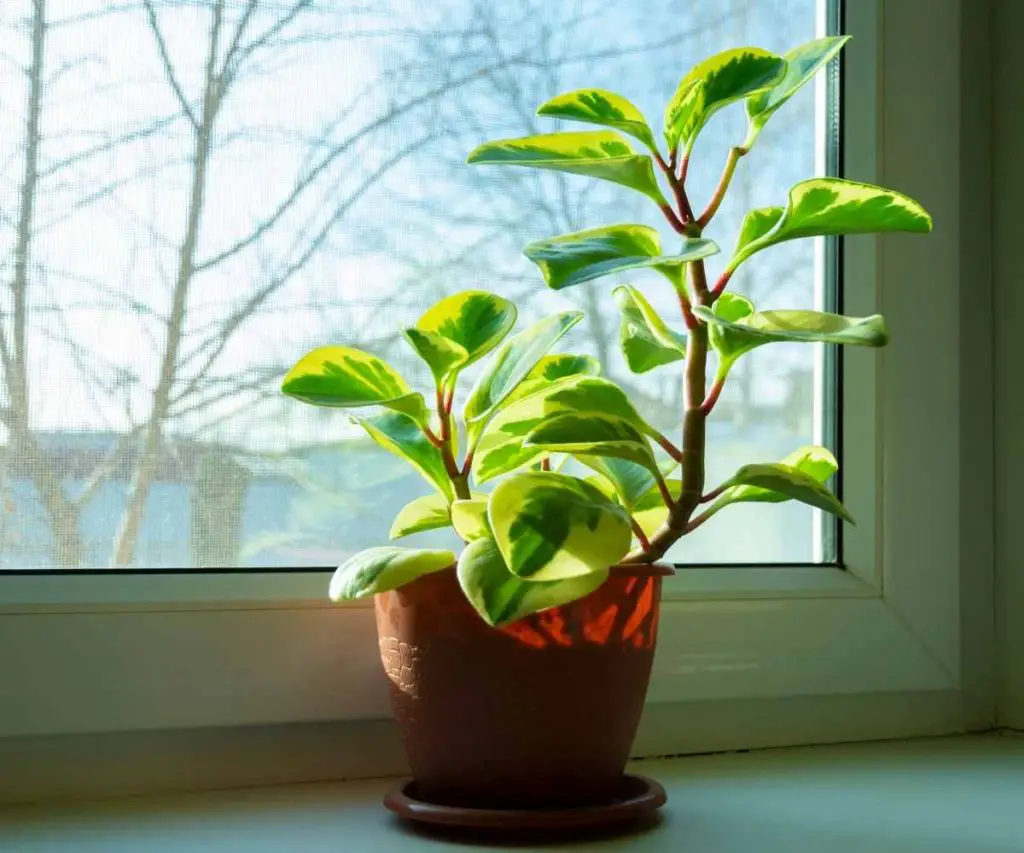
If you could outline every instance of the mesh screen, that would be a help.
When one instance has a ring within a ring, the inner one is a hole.
[[[341,342],[382,354],[425,390],[429,376],[398,334],[434,300],[457,289],[490,289],[518,302],[521,325],[553,311],[579,306],[588,313],[563,346],[597,355],[654,424],[675,437],[680,421],[679,371],[671,367],[634,377],[617,351],[618,317],[610,292],[621,281],[638,284],[668,318],[678,314],[669,289],[654,273],[604,280],[557,293],[546,290],[520,249],[530,240],[602,224],[633,221],[663,226],[645,199],[620,187],[569,176],[464,166],[465,154],[481,140],[555,130],[557,123],[534,116],[535,106],[554,94],[588,84],[620,91],[660,127],[660,109],[691,64],[720,49],[750,43],[781,51],[817,35],[819,0],[643,0],[431,0],[5,0],[0,6],[0,322],[3,333],[0,474],[0,569],[108,567],[185,568],[331,566],[362,547],[384,543],[395,511],[430,487],[400,460],[374,448],[338,411],[315,410],[279,396],[280,376],[307,348]],[[773,461],[816,437],[815,347],[761,347],[737,366],[709,427],[709,485],[749,461]],[[814,87],[807,87],[773,119],[739,173],[710,234],[727,252],[749,207],[783,203],[788,186],[822,168]],[[801,505],[732,508],[678,545],[670,556],[681,562],[808,561],[821,558],[815,513]],[[733,286],[763,307],[821,306],[825,285],[810,242],[796,241],[766,252],[736,275]],[[699,140],[690,172],[691,197],[702,206],[716,185],[728,146],[743,140],[743,109],[720,112]],[[448,534],[426,533],[421,544],[448,542]]]

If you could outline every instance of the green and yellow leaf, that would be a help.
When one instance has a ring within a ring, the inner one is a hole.
[[[729,293],[730,299],[723,302],[724,293],[711,309],[701,306],[695,307],[694,313],[711,327],[711,343],[720,354],[726,368],[742,354],[764,344],[774,342],[813,342],[874,347],[884,346],[889,340],[884,318],[880,315],[859,318],[809,310],[793,310],[753,311],[750,301]],[[746,313],[738,313],[740,309],[746,309]]]
[[[603,89],[581,89],[559,95],[540,106],[537,111],[539,115],[609,127],[631,135],[653,150],[656,146],[653,135],[641,111],[625,97]]]
[[[533,581],[555,581],[603,572],[620,560],[629,549],[632,537],[629,520],[623,508],[608,498],[598,489],[576,478],[551,472],[528,472],[515,475],[499,484],[489,499],[488,516],[498,548],[509,570],[519,577]]]
[[[838,470],[838,464],[833,454],[827,449],[820,446],[809,445],[800,448],[785,457],[780,464],[793,468],[810,477],[824,487],[827,482]],[[711,506],[715,512],[729,504],[744,502],[756,502],[775,503],[791,500],[790,495],[761,486],[751,485],[737,485],[726,490]]]
[[[703,126],[713,114],[726,105],[771,88],[781,79],[786,69],[786,62],[782,57],[765,50],[753,47],[742,47],[722,52],[698,64],[681,81],[665,112],[665,136],[670,148],[675,148],[678,143],[689,149]]]
[[[488,424],[474,454],[474,470],[477,483],[481,483],[547,456],[546,449],[525,445],[525,440],[532,431],[546,421],[563,414],[579,414],[589,412],[599,415],[611,415],[629,421],[639,432],[653,434],[654,430],[633,407],[624,391],[613,383],[600,377],[578,375],[540,384],[533,392],[504,407]]]
[[[810,471],[803,469],[796,464],[776,463],[762,463],[743,466],[727,483],[732,487],[748,487],[763,491],[727,493],[722,495],[711,507],[712,514],[728,504],[743,501],[778,502],[793,499],[817,508],[853,523],[853,519],[839,501],[818,479],[827,464],[823,448],[815,448],[817,454],[810,462]]]
[[[331,580],[329,590],[330,598],[334,601],[357,599],[398,588],[424,575],[451,567],[455,564],[455,554],[446,550],[434,550],[412,549],[392,546],[367,549],[352,556],[336,570]]]
[[[425,436],[417,423],[407,415],[397,412],[384,412],[379,415],[353,418],[381,447],[410,463],[421,475],[449,500],[455,499],[454,490],[439,451]]]
[[[289,371],[282,382],[282,393],[306,403],[319,406],[349,408],[381,405],[404,413],[421,423],[426,421],[427,413],[422,395],[413,392],[402,377],[383,360],[369,353],[349,347],[331,345],[314,349],[298,361]]]
[[[476,494],[470,499],[463,499],[454,501],[451,507],[451,522],[458,535],[467,542],[492,536],[487,518],[487,511],[488,499],[486,495]]]
[[[784,213],[784,207],[775,206],[753,209],[748,212],[742,221],[739,235],[734,252],[734,256],[739,254],[747,245],[759,239],[769,232],[777,223]]]
[[[508,165],[560,171],[592,177],[623,185],[643,193],[660,205],[666,204],[654,174],[650,156],[637,154],[621,136],[611,131],[587,131],[558,133],[494,141],[482,144],[471,152],[466,162],[472,164]]]
[[[553,581],[523,580],[510,572],[494,538],[481,538],[469,543],[458,560],[457,571],[459,583],[467,599],[484,621],[496,628],[540,611],[569,603],[584,597],[600,587],[608,577],[608,569],[592,571],[582,575]]]
[[[814,178],[797,183],[790,191],[787,206],[772,228],[741,245],[726,269],[732,270],[756,252],[785,241],[806,237],[869,233],[897,232],[926,233],[931,230],[932,219],[922,206],[904,194],[877,186],[836,178]]]
[[[571,328],[583,318],[582,312],[571,311],[547,317],[507,340],[492,354],[473,387],[464,408],[464,417],[468,425],[471,444],[474,437],[478,436],[484,420],[492,414],[530,373],[555,343]]]
[[[851,36],[830,36],[813,40],[789,51],[782,56],[786,62],[786,70],[782,78],[771,88],[749,97],[746,103],[749,122],[748,134],[744,146],[747,150],[751,147],[770,117],[840,51]]]
[[[711,256],[720,250],[713,241],[705,239],[685,239],[677,255],[662,255],[659,233],[649,226],[624,224],[596,228],[533,242],[525,247],[524,254],[538,266],[549,288],[558,290],[630,269],[676,267]]]
[[[446,381],[453,372],[468,366],[493,350],[514,327],[518,312],[510,300],[482,291],[463,291],[444,298],[425,312],[413,329],[407,330],[406,337],[431,368],[438,382]]]
[[[654,473],[658,470],[656,461],[644,435],[629,421],[620,417],[590,413],[577,414],[567,414],[547,419],[528,434],[524,442],[524,447],[538,447],[549,451],[624,459],[642,466]]]
[[[570,376],[583,375],[598,376],[601,372],[601,364],[595,357],[588,355],[566,354],[558,353],[544,356],[534,367],[525,378],[524,383],[533,380],[542,380],[546,382],[553,382]]]
[[[438,493],[417,498],[405,505],[394,519],[389,535],[392,540],[419,532],[447,527],[451,525],[451,520],[448,497]]]
[[[426,362],[438,384],[442,384],[468,361],[468,353],[461,345],[438,334],[414,328],[404,330],[404,337],[416,353]]]
[[[578,461],[599,473],[612,487],[613,492],[625,508],[631,511],[638,501],[652,490],[656,490],[655,478],[646,467],[624,459],[606,456],[590,456],[583,454],[576,456]]]
[[[639,290],[633,287],[624,285],[616,288],[612,293],[620,312],[619,342],[629,370],[637,374],[646,372],[656,367],[683,359],[686,351],[686,341],[684,335],[672,331]]]

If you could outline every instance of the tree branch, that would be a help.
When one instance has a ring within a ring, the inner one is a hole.
[[[152,0],[143,0],[143,4],[146,11],[150,29],[154,37],[167,80],[183,112],[197,133],[199,129],[200,123],[191,106],[178,80],[177,76]]]

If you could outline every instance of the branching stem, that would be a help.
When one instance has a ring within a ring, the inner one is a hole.
[[[682,452],[669,438],[659,432],[657,435],[653,436],[655,442],[661,446],[672,459],[677,462],[681,462],[682,458]]]
[[[630,523],[634,534],[640,545],[642,550],[647,551],[650,547],[650,542],[646,534],[634,517],[630,516]]]
[[[701,406],[701,410],[705,416],[709,415],[713,409],[723,389],[725,380],[725,376],[719,376],[716,379]]]
[[[714,194],[707,207],[696,222],[703,229],[713,218],[724,198],[740,158],[747,153],[747,149],[739,146],[730,149],[726,164]]]

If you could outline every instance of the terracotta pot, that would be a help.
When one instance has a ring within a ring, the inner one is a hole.
[[[673,571],[665,566],[638,565],[616,568],[607,582],[584,599],[534,615],[497,630],[486,625],[464,598],[453,568],[427,575],[400,589],[376,596],[376,614],[383,664],[390,681],[391,703],[404,737],[407,756],[421,798],[440,804],[500,808],[552,808],[601,803],[614,795],[622,776],[644,703],[655,648],[662,578]]]

